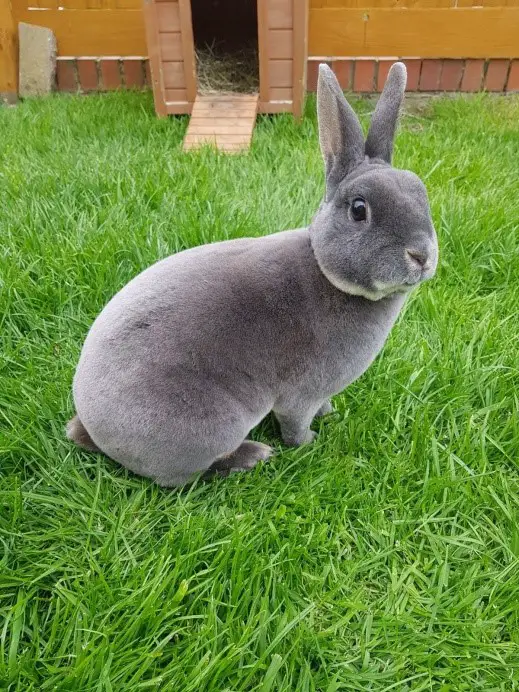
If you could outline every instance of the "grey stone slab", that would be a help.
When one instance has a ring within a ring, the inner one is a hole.
[[[54,34],[51,29],[24,23],[19,23],[19,95],[23,97],[44,95],[50,93],[53,89],[55,84],[57,47]]]

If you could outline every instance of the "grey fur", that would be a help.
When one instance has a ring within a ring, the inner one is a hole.
[[[261,238],[235,240],[193,248],[156,263],[127,284],[104,308],[87,336],[74,380],[74,399],[81,424],[96,447],[131,470],[167,486],[183,484],[199,471],[228,472],[250,468],[272,450],[245,439],[249,431],[273,410],[280,424],[283,441],[294,446],[313,441],[314,434],[309,427],[314,416],[330,412],[329,398],[360,376],[378,354],[405,300],[406,291],[434,274],[437,261],[437,245],[425,189],[413,173],[394,170],[386,163],[366,158],[360,126],[329,69],[321,67],[318,94],[320,142],[327,169],[327,194],[309,228],[281,232]],[[351,215],[351,201],[358,196],[365,198],[369,213],[366,221],[354,221]],[[379,122],[378,132],[394,132],[394,125]],[[423,267],[406,251],[424,254]],[[397,119],[393,108],[389,117]]]
[[[391,163],[393,143],[397,124],[399,111],[404,95],[407,77],[405,65],[401,63],[395,63],[390,69],[383,92],[373,115],[366,141],[365,152],[370,159],[379,158],[386,162]]]
[[[317,93],[317,106],[320,146],[325,165],[326,185],[326,199],[331,199],[340,181],[364,159],[364,139],[360,123],[352,108],[346,101],[335,76],[331,69],[325,64],[320,64],[319,69],[319,75]]]
[[[102,452],[95,444],[90,437],[90,436],[77,415],[76,414],[68,423],[66,427],[66,434],[67,438],[75,442],[79,446],[89,451],[96,452]]]

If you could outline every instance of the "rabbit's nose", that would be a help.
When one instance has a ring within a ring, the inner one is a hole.
[[[428,254],[422,250],[414,249],[406,249],[406,252],[411,261],[419,265],[423,269],[427,269],[428,263]]]

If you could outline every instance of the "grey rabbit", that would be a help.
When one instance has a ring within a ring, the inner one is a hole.
[[[272,410],[276,416],[284,444],[296,446],[311,442],[316,434],[309,429],[314,417],[331,411],[330,398],[359,377],[379,353],[404,303],[407,292],[436,272],[438,245],[424,185],[415,174],[391,167],[393,141],[406,81],[405,65],[395,62],[375,110],[366,141],[356,115],[347,102],[331,69],[320,64],[317,101],[320,145],[326,172],[325,196],[309,227],[281,232],[264,237],[239,239],[196,247],[161,260],[130,281],[104,308],[87,335],[74,379],[73,392],[77,415],[68,423],[67,436],[86,449],[101,451],[126,467],[165,486],[183,485],[201,472],[226,474],[251,468],[272,454],[271,447],[246,439],[250,431]]]

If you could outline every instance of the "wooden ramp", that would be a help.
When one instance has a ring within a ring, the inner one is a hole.
[[[205,144],[210,144],[223,151],[234,152],[248,150],[252,137],[258,105],[258,94],[224,93],[217,93],[206,95],[197,95],[193,105],[190,121],[184,141],[184,150],[193,149]]]

